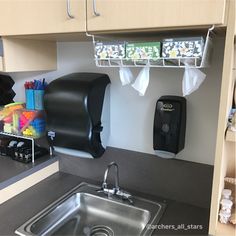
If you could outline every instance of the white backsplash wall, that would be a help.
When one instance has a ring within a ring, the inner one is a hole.
[[[157,99],[163,95],[182,95],[182,80],[184,69],[151,68],[150,73],[150,81],[149,86],[144,97],[140,97],[136,91],[130,86],[122,87],[119,78],[118,68],[97,68],[94,64],[92,43],[88,42],[68,42],[64,43],[58,43],[58,70],[46,73],[39,72],[29,73],[10,73],[15,82],[14,88],[17,93],[15,101],[24,101],[24,84],[25,80],[41,79],[45,77],[48,82],[63,75],[75,72],[91,72],[106,73],[110,76],[111,82],[111,133],[108,145],[109,146],[153,154],[153,126],[154,112]],[[187,97],[187,124],[185,149],[177,155],[178,159],[214,165],[214,156],[217,122],[222,67],[223,45],[223,39],[215,39],[212,67],[202,70],[207,73],[207,78],[199,90]],[[134,68],[133,72],[136,76],[140,69]]]

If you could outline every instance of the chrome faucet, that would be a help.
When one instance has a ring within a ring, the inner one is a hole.
[[[104,175],[104,179],[102,185],[102,190],[105,192],[109,193],[114,194],[119,191],[119,170],[118,166],[115,162],[111,162],[107,167],[107,168]],[[112,167],[113,165],[115,169],[115,185],[113,189],[110,189],[108,188],[107,179],[109,172]]]
[[[123,200],[127,200],[132,204],[133,204],[132,195],[127,192],[120,189],[119,184],[119,170],[118,166],[115,162],[111,162],[107,167],[107,168],[104,175],[104,179],[102,184],[102,188],[103,189],[99,190],[109,196],[107,197],[114,196],[120,198]],[[109,172],[112,167],[113,165],[115,169],[115,184],[113,188],[108,188],[107,179]]]

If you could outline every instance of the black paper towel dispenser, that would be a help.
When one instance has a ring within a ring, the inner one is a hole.
[[[106,74],[90,73],[73,73],[54,80],[46,88],[44,99],[44,104],[46,115],[48,140],[50,145],[54,147],[56,151],[76,156],[85,157],[91,157],[96,158],[101,156],[105,150],[105,145],[101,137],[102,133],[106,136],[108,136],[109,128],[109,87],[110,79]],[[101,120],[105,117],[107,118],[104,125]]]
[[[179,152],[184,148],[185,142],[186,118],[186,100],[184,97],[174,96],[163,96],[157,101],[156,105],[154,121],[153,138],[153,147],[157,155],[164,158],[173,158]]]

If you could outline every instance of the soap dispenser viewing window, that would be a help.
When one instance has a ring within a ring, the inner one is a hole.
[[[109,135],[110,119],[110,115],[109,88],[110,80],[108,76],[104,74],[92,73],[75,73],[64,76],[53,81],[48,85],[45,92],[44,101],[47,123],[47,133],[50,146],[56,151],[62,153],[80,157],[85,157],[96,158],[102,156],[105,150]]]

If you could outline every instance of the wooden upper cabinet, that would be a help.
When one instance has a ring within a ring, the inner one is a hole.
[[[17,35],[40,34],[62,33],[75,32],[85,32],[86,10],[86,0],[19,0],[0,0],[0,7],[1,11],[0,18],[0,36],[9,35]],[[69,10],[71,14],[74,18],[69,18],[67,11],[67,2],[69,2]]]
[[[18,39],[9,37],[3,37],[0,41],[1,46],[3,50],[0,55],[0,72],[13,72],[32,71],[55,70],[57,69],[57,49],[56,42],[53,41],[39,40]]]
[[[225,18],[226,0],[95,0],[95,6],[93,4],[94,0],[87,0],[87,12],[88,16],[87,23],[88,31],[105,31],[137,29],[165,28],[172,27],[198,26],[211,25],[213,24],[220,25],[225,23]],[[101,15],[95,17],[94,10]]]

